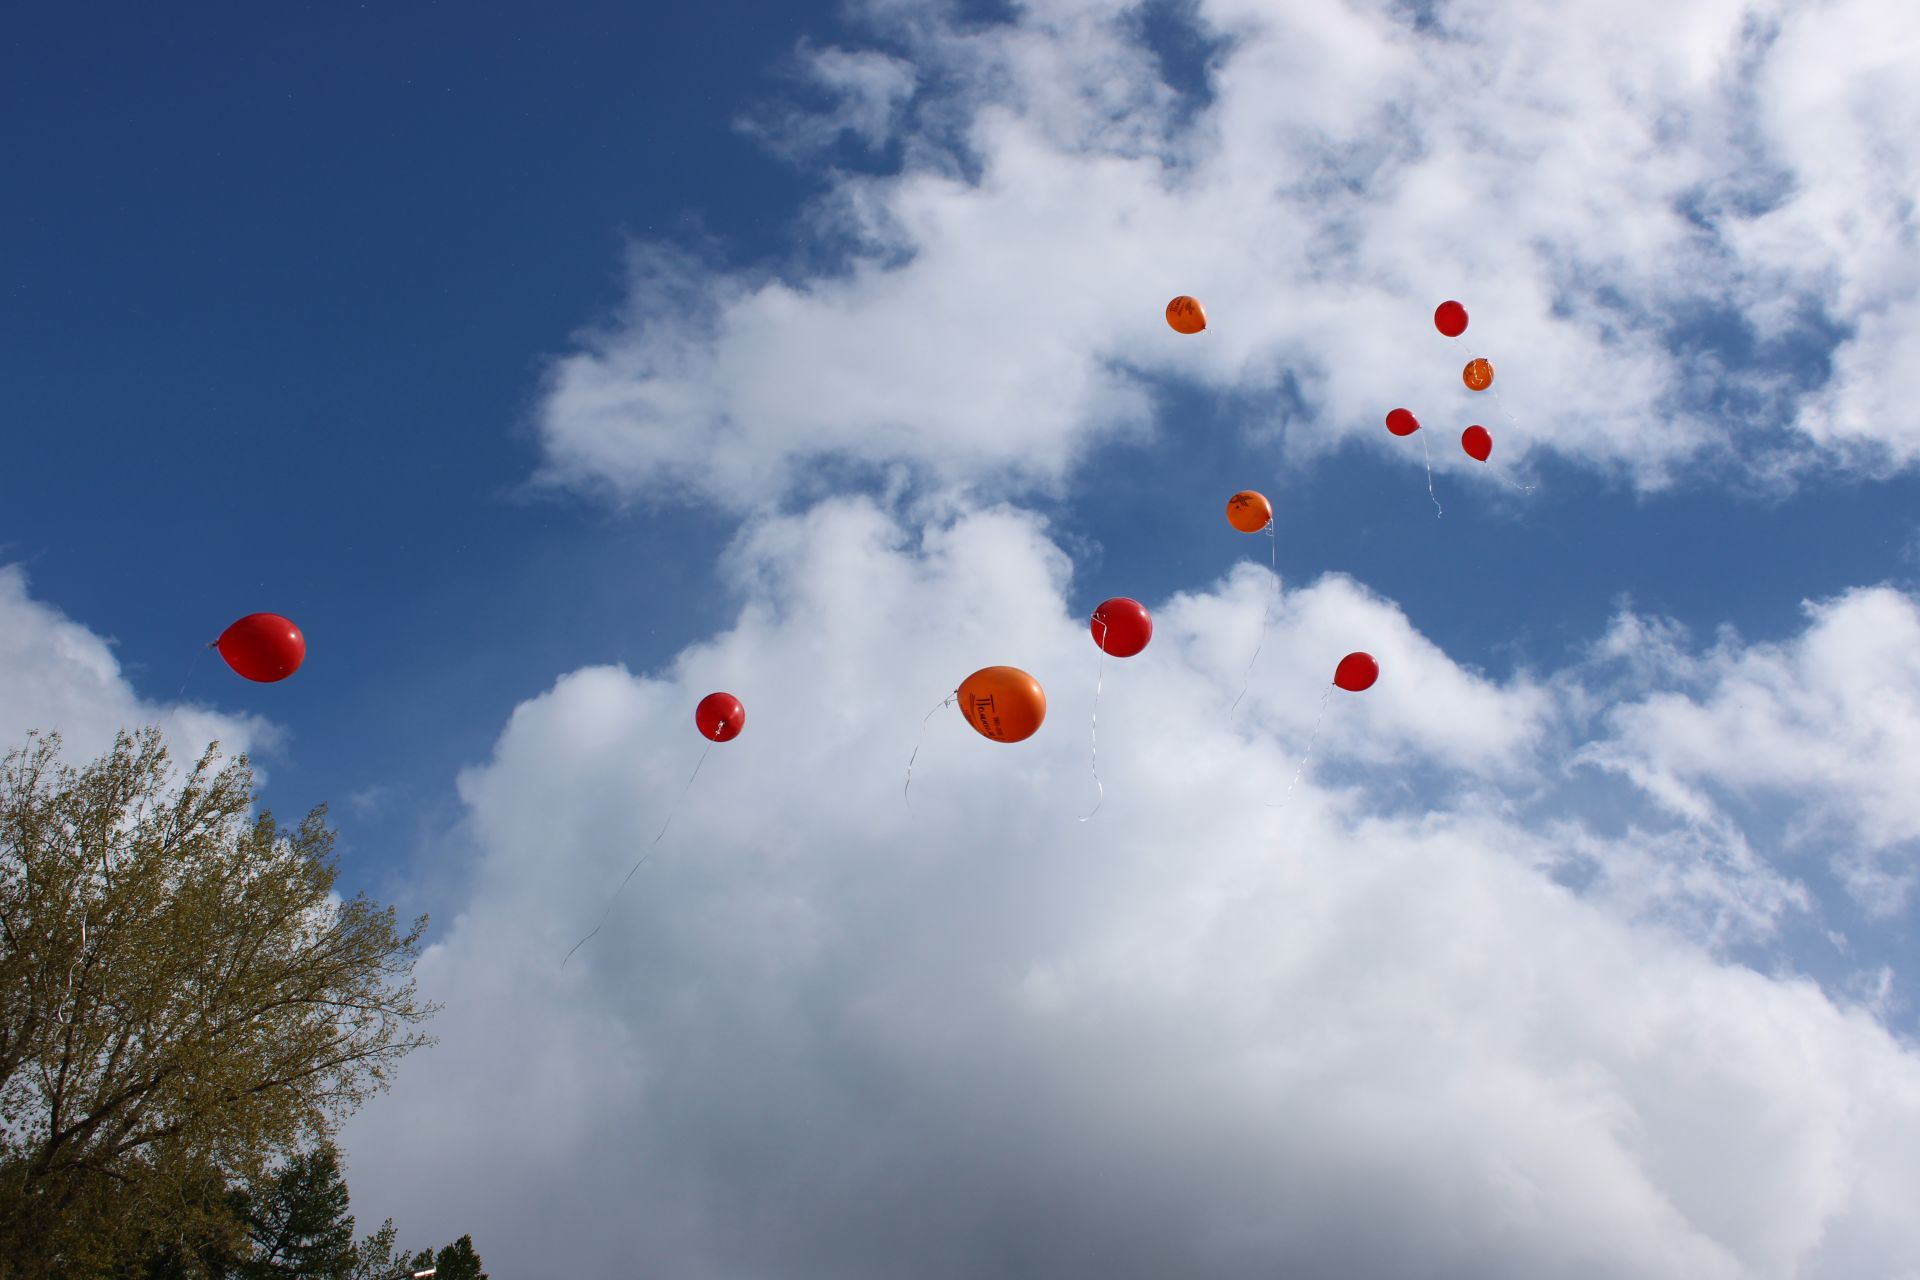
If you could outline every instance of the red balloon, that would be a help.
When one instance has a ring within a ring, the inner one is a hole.
[[[1408,436],[1417,431],[1420,425],[1416,417],[1409,409],[1397,408],[1387,414],[1385,421],[1388,430],[1397,436]]]
[[[1334,677],[1334,683],[1343,689],[1355,692],[1364,691],[1374,684],[1379,674],[1378,664],[1372,656],[1364,652],[1353,652],[1343,658],[1338,665]]]
[[[1103,601],[1092,614],[1090,628],[1095,643],[1108,655],[1123,658],[1136,655],[1146,647],[1152,635],[1152,622],[1148,609],[1132,598],[1118,597]]]
[[[273,613],[255,613],[239,619],[223,632],[216,643],[222,657],[235,672],[254,682],[275,682],[291,676],[303,663],[306,647],[303,633],[290,620]]]
[[[1456,301],[1448,300],[1439,305],[1434,314],[1434,322],[1437,329],[1442,335],[1449,337],[1457,337],[1464,332],[1468,323],[1468,315],[1463,305]]]
[[[712,741],[725,742],[737,737],[744,727],[745,717],[744,706],[739,699],[730,693],[714,692],[703,698],[696,708],[696,724],[701,734]]]
[[[1464,452],[1477,460],[1484,462],[1489,458],[1492,447],[1492,439],[1490,434],[1482,425],[1472,425],[1463,432],[1461,442]]]

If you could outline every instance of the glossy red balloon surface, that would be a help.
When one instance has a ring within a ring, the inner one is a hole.
[[[1388,430],[1397,436],[1408,436],[1419,430],[1420,424],[1414,414],[1406,408],[1396,408],[1387,414],[1385,421]]]
[[[1372,656],[1364,652],[1354,652],[1343,658],[1338,665],[1334,677],[1334,683],[1343,689],[1355,692],[1364,691],[1374,684],[1379,674],[1378,664]]]
[[[1492,438],[1487,429],[1479,425],[1472,425],[1464,431],[1461,440],[1462,448],[1466,453],[1477,460],[1484,462],[1489,458],[1492,447]]]
[[[1148,611],[1139,601],[1119,596],[1102,602],[1091,615],[1090,628],[1094,641],[1108,655],[1123,658],[1136,655],[1146,647],[1152,635],[1152,621]]]
[[[300,629],[288,619],[273,613],[255,613],[242,618],[230,625],[218,639],[217,646],[223,659],[241,676],[256,682],[273,682],[287,678],[297,670],[304,660],[307,645]]]
[[[701,734],[712,741],[725,742],[737,737],[744,727],[745,712],[743,703],[731,693],[715,692],[704,697],[696,708],[696,724]]]
[[[1435,311],[1434,322],[1437,329],[1444,336],[1457,337],[1465,331],[1468,323],[1468,315],[1463,305],[1456,301],[1449,300],[1442,303]]]

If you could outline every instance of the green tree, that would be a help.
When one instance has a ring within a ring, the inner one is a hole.
[[[232,1202],[206,1195],[209,1177],[231,1185],[261,1185],[275,1159],[292,1159],[379,1088],[401,1056],[431,1041],[417,1027],[435,1008],[417,998],[411,974],[427,919],[400,934],[392,909],[333,896],[332,834],[317,808],[296,829],[279,828],[269,812],[252,817],[253,775],[245,756],[217,770],[215,743],[182,781],[169,766],[158,728],[119,736],[108,754],[79,770],[57,764],[58,737],[32,736],[0,764],[0,1280],[109,1275],[120,1260],[172,1246],[182,1265],[235,1226]]]
[[[358,1258],[353,1236],[354,1219],[348,1211],[349,1193],[339,1169],[337,1153],[331,1143],[325,1143],[288,1161],[265,1186],[243,1199],[240,1214],[246,1225],[251,1245],[248,1257],[234,1271],[239,1280],[348,1280]]]
[[[442,1248],[435,1257],[437,1272],[435,1280],[488,1280],[480,1257],[474,1249],[470,1235],[464,1235],[451,1244]]]
[[[397,1274],[403,1259],[394,1256],[397,1234],[393,1221],[389,1217],[377,1232],[363,1240],[357,1248],[355,1262],[350,1274],[350,1280],[387,1280]]]
[[[437,1253],[427,1250],[423,1250],[402,1261],[406,1273],[414,1273],[431,1268],[436,1268],[435,1280],[488,1280],[480,1257],[473,1247],[470,1235],[464,1235],[453,1243],[443,1247]]]

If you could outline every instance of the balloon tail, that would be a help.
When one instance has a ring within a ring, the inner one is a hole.
[[[1098,790],[1098,798],[1094,807],[1088,814],[1078,819],[1084,823],[1097,813],[1104,802],[1104,786],[1099,777],[1097,762],[1097,709],[1103,687],[1106,634],[1106,622],[1101,619],[1102,633],[1099,645],[1101,651],[1097,672],[1096,690],[1090,724],[1091,763],[1090,772]]]
[[[1509,487],[1521,493],[1532,493],[1536,486],[1532,485],[1523,485],[1514,480],[1502,470],[1494,473]]]
[[[63,1027],[71,1027],[77,1014],[74,1008],[73,993],[75,973],[85,958],[88,945],[88,915],[84,904],[80,925],[80,952],[69,966],[65,994],[60,1005],[53,1012],[54,1020]]]
[[[1284,809],[1295,786],[1303,774],[1320,730],[1330,696],[1335,686],[1330,682],[1324,690],[1317,715],[1307,745],[1300,762],[1280,802],[1267,804],[1266,807]]]
[[[1243,681],[1243,686],[1230,708],[1229,715],[1230,722],[1237,707],[1250,687],[1251,674],[1263,647],[1269,625],[1272,601],[1271,595],[1264,610],[1260,636],[1253,655],[1249,662]],[[1270,541],[1270,577],[1273,588],[1273,594],[1277,596],[1278,588],[1276,550],[1277,545],[1274,524],[1270,518],[1264,530]]]
[[[217,648],[219,641],[215,640],[198,649],[194,653],[175,699],[176,702],[182,701],[187,688],[204,653],[208,650]]]
[[[957,689],[933,708],[923,720],[922,732],[910,757],[907,765],[905,785],[903,787],[903,798],[911,812],[910,792],[912,768],[919,749],[923,743],[927,725],[935,714],[943,708],[953,705],[958,695]]]
[[[1428,446],[1426,437],[1423,433],[1421,437],[1426,462],[1427,482],[1430,497],[1436,508],[1436,519],[1442,518],[1444,513],[1434,491],[1432,476],[1430,450]]]
[[[601,930],[609,917],[615,901],[643,864],[651,858],[655,849],[649,846],[648,851],[639,858],[616,889],[615,894],[610,897],[600,922],[568,952],[562,963],[563,970],[573,954]],[[666,833],[678,809],[688,793],[712,746],[712,742],[708,741],[681,793],[670,808],[665,821],[651,844],[657,846]]]

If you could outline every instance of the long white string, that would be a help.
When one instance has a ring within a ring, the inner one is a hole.
[[[574,945],[563,959],[563,970],[573,954],[601,930],[609,917],[616,899],[644,863],[649,860],[660,841],[664,836],[685,797],[688,793],[714,742],[709,740],[683,790],[670,808],[666,819],[647,852],[640,857],[629,871],[609,900],[601,920],[591,932]]]
[[[922,730],[907,764],[905,783],[903,787],[903,799],[911,811],[910,792],[912,768],[919,749],[923,743],[927,725],[933,716],[943,708],[953,705],[959,693],[956,689],[932,709],[923,720]]]
[[[1295,786],[1303,773],[1320,730],[1330,695],[1335,686],[1330,682],[1323,691],[1322,697],[1307,747],[1281,801],[1276,804],[1270,802],[1265,806],[1280,809],[1285,807]]]
[[[1084,823],[1097,813],[1104,802],[1104,786],[1099,777],[1097,765],[1097,709],[1103,687],[1104,661],[1106,655],[1106,639],[1108,624],[1104,618],[1096,618],[1101,627],[1101,636],[1098,643],[1100,651],[1096,689],[1092,715],[1090,719],[1090,741],[1092,749],[1090,771],[1100,793],[1093,810],[1078,820]]]
[[[1426,435],[1422,432],[1421,437],[1426,464],[1427,482],[1430,497],[1436,507],[1436,518],[1442,518],[1444,513],[1434,491],[1430,451],[1427,442]]]
[[[217,640],[206,644],[195,652],[176,697],[175,702],[183,700],[185,691],[200,660],[206,650],[216,648],[218,644]]]
[[[1269,519],[1264,531],[1270,539],[1270,575],[1272,590],[1263,613],[1263,620],[1258,643],[1246,670],[1242,688],[1230,708],[1229,717],[1230,722],[1234,713],[1250,686],[1251,674],[1263,647],[1269,624],[1273,597],[1278,590],[1276,550],[1277,544],[1273,520]]]

